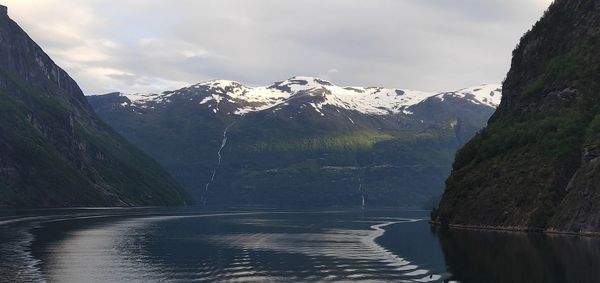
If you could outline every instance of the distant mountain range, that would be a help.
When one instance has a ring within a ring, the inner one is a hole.
[[[102,121],[94,112],[74,80],[51,60],[35,42],[14,22],[8,16],[6,7],[0,5],[0,206],[21,207],[104,206],[174,205],[191,204],[191,199],[174,180],[153,160],[133,146]]]
[[[455,152],[480,129],[485,126],[501,99],[500,85],[485,85],[454,91],[435,93],[375,87],[340,87],[322,79],[311,77],[295,77],[269,86],[251,87],[232,81],[219,80],[201,83],[173,91],[131,94],[117,93],[88,96],[88,100],[99,115],[130,141],[155,158],[200,202],[215,205],[235,204],[254,205],[361,205],[388,205],[421,206],[442,193],[444,181],[450,171]]]
[[[501,101],[500,85],[486,85],[450,92],[445,92],[437,94],[425,92],[375,87],[343,87],[337,86],[325,80],[313,77],[293,77],[293,78],[265,87],[248,87],[234,81],[218,80],[201,83],[175,91],[168,91],[160,94],[144,93],[132,94],[118,93],[128,99],[123,106],[127,105],[139,108],[151,108],[160,105],[167,105],[173,96],[182,96],[189,95],[191,99],[195,94],[208,93],[200,102],[201,106],[205,104],[215,113],[221,111],[228,115],[240,115],[267,110],[277,111],[295,100],[302,100],[303,96],[316,98],[305,106],[312,108],[323,116],[321,110],[325,105],[353,111],[368,115],[375,115],[412,114],[409,108],[429,98],[434,97],[443,100],[448,97],[463,98],[473,103],[496,108]]]

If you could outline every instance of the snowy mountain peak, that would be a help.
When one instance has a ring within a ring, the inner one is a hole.
[[[499,84],[485,84],[479,86],[467,88],[456,91],[448,92],[444,92],[435,96],[439,98],[442,102],[445,98],[452,97],[462,98],[470,101],[476,104],[480,104],[488,106],[495,108],[498,107],[501,101],[502,93],[502,86]]]
[[[144,109],[148,103],[159,103],[166,102],[170,96],[169,92],[165,92],[160,94],[148,93],[141,93],[127,94],[119,92],[118,95],[124,97],[128,99],[130,103],[122,103],[123,106],[131,105],[140,106]]]
[[[129,99],[130,103],[123,103],[122,106],[133,106],[141,108],[155,107],[157,105],[168,103],[173,96],[184,97],[190,101],[198,100],[200,105],[210,108],[212,112],[217,113],[223,108],[222,104],[227,104],[226,109],[235,109],[226,113],[240,115],[270,109],[278,109],[295,101],[300,97],[306,97],[301,103],[307,104],[300,107],[308,107],[324,116],[323,107],[333,107],[355,111],[370,115],[411,114],[410,107],[432,97],[436,97],[442,101],[451,97],[464,99],[473,103],[495,108],[499,105],[501,98],[501,86],[497,84],[488,84],[449,92],[435,93],[408,90],[392,89],[380,87],[342,87],[316,77],[297,76],[283,81],[277,82],[269,86],[253,87],[246,86],[234,81],[226,80],[214,80],[200,83],[174,91],[169,91],[158,94],[119,94]]]
[[[217,88],[225,89],[230,88],[239,88],[244,87],[243,85],[238,82],[229,80],[210,80],[212,81],[208,81],[197,84],[193,86],[197,88],[204,86],[204,87]]]
[[[296,76],[286,80],[293,83],[305,85],[316,86],[324,85],[329,86],[333,85],[332,83],[326,80],[317,77],[301,76]]]
[[[313,89],[318,89],[323,88],[327,86],[334,86],[331,82],[315,77],[300,76],[296,76],[287,80],[275,83],[268,88],[277,89],[286,92],[293,93],[301,91],[305,91]]]

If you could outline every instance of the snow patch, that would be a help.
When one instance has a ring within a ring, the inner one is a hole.
[[[198,104],[203,105],[207,104],[211,107],[225,103],[233,106],[233,114],[240,115],[266,110],[276,111],[289,104],[292,99],[308,96],[319,97],[309,104],[319,115],[324,116],[323,107],[334,106],[339,113],[339,109],[347,109],[370,115],[383,115],[396,114],[413,115],[409,108],[431,97],[435,97],[441,101],[451,97],[462,98],[474,103],[496,108],[500,104],[502,93],[500,84],[489,84],[448,92],[436,93],[375,87],[359,87],[353,86],[347,87],[337,86],[325,80],[313,77],[306,77],[298,76],[269,86],[249,87],[233,81],[225,80],[217,80],[200,83],[175,91],[165,92],[158,94],[120,94],[129,99],[132,105],[141,108],[147,108],[150,103],[168,103],[174,95],[204,95]],[[300,106],[304,110],[304,105]]]
[[[486,84],[478,86],[469,88],[467,88],[456,91],[441,93],[435,96],[442,101],[449,97],[462,98],[471,101],[472,103],[489,106],[490,107],[496,108],[500,105],[502,94],[502,86],[498,84]]]

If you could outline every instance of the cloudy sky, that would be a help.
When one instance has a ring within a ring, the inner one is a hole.
[[[210,79],[229,79],[252,85],[265,85],[297,75],[319,76],[341,85],[381,86],[430,91],[452,90],[483,83],[500,82],[508,71],[511,53],[523,33],[531,27],[549,5],[550,0],[215,0],[0,0],[2,4],[9,6],[9,13],[54,60],[74,77],[87,95],[114,91],[137,92],[163,91]]]

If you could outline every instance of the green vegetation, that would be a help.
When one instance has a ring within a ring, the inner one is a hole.
[[[468,166],[475,166],[479,163],[494,157],[516,151],[529,152],[541,156],[553,157],[562,159],[573,154],[573,145],[581,143],[582,134],[585,128],[585,124],[580,115],[576,113],[564,113],[563,115],[510,123],[494,123],[479,133],[461,150],[456,159],[454,167],[461,168]]]
[[[514,53],[513,64],[504,86],[503,104],[494,116],[487,128],[481,131],[457,154],[452,173],[447,182],[447,188],[440,206],[431,216],[438,221],[455,224],[531,229],[556,229],[560,230],[587,229],[594,225],[592,214],[581,210],[592,211],[594,194],[598,173],[593,164],[588,161],[598,156],[597,150],[600,143],[600,51],[600,35],[598,31],[598,17],[590,0],[579,3],[556,2],[536,25],[533,30],[525,35]]]
[[[0,49],[8,60],[4,60],[0,67],[0,157],[2,165],[0,172],[0,206],[25,207],[102,206],[173,205],[189,203],[190,199],[170,176],[161,169],[157,163],[132,146],[101,121],[91,109],[81,91],[65,72],[59,69],[17,25],[6,17],[0,20]]]
[[[598,71],[599,67],[588,63],[593,60],[594,53],[593,46],[589,43],[582,42],[577,45],[564,54],[555,57],[548,61],[543,68],[542,74],[527,84],[522,93],[521,100],[530,99],[535,99],[539,96],[539,92],[547,90],[549,87],[553,87],[560,82],[570,81],[576,86],[588,84],[593,74]]]
[[[367,151],[372,149],[374,145],[380,142],[393,139],[393,136],[384,133],[368,132],[356,132],[337,136],[329,136],[304,139],[297,139],[275,142],[260,142],[248,146],[250,150],[256,153],[275,152],[288,152],[292,151],[311,152],[327,152],[331,151],[335,152],[352,151]]]

